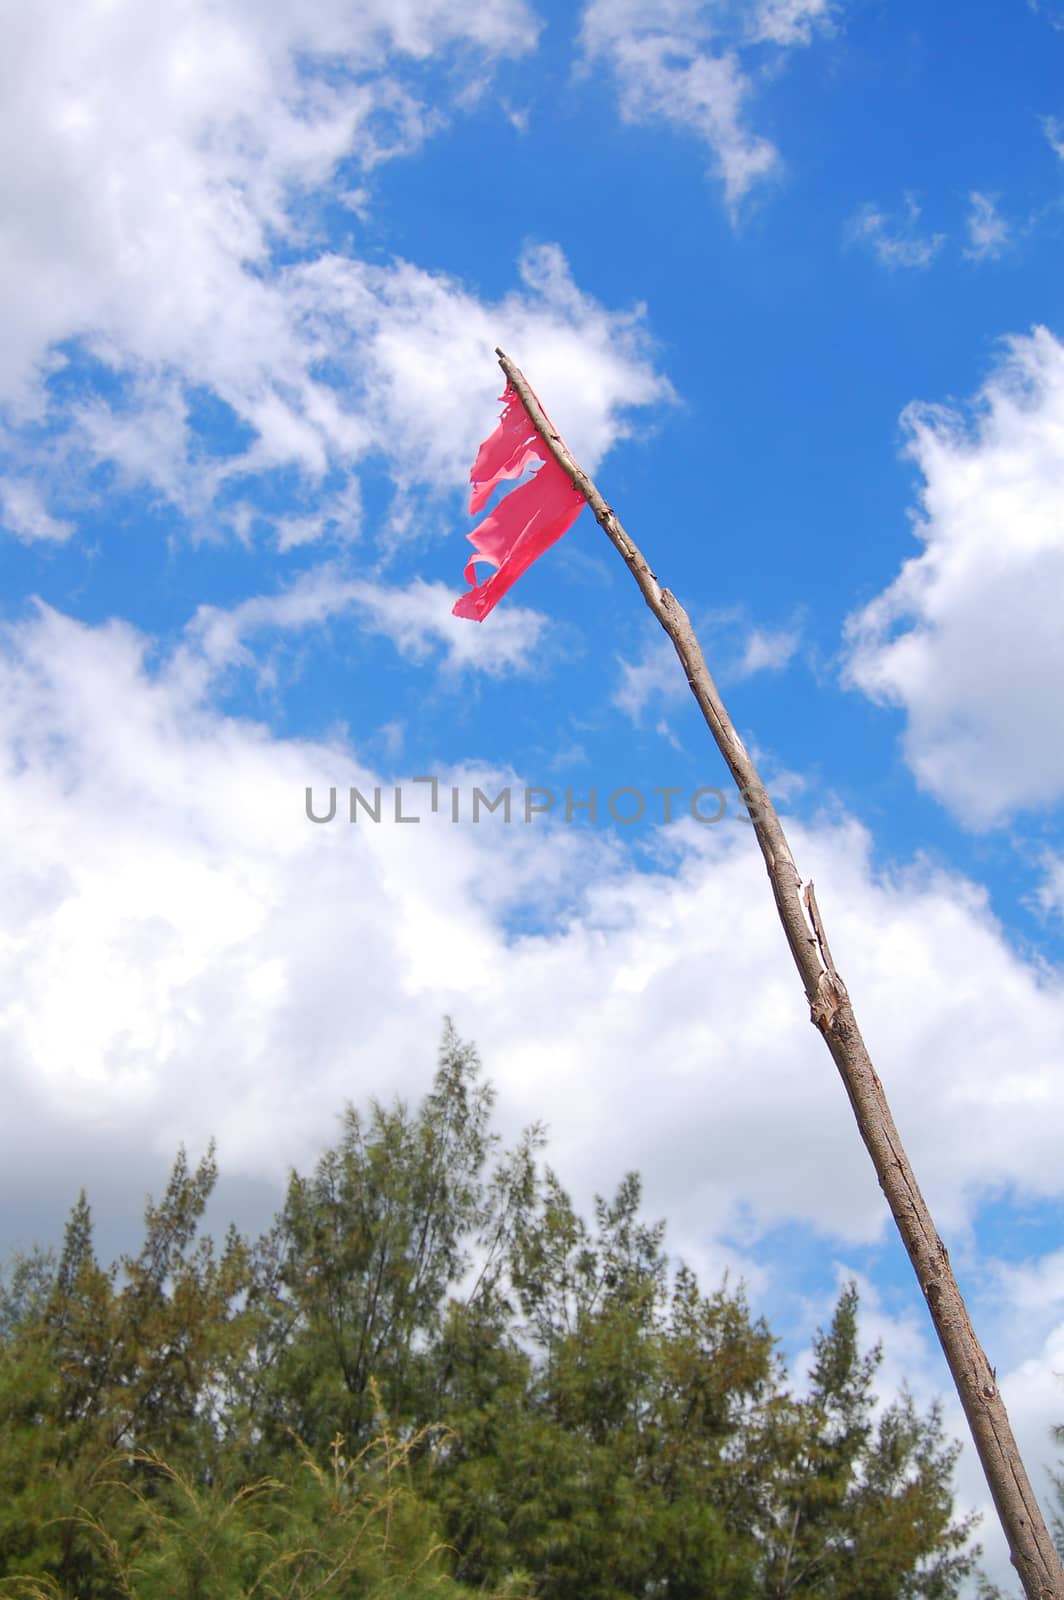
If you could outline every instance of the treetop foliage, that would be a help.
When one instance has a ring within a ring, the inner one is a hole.
[[[256,1241],[230,1230],[220,1248],[199,1229],[217,1174],[213,1148],[194,1169],[180,1150],[162,1201],[147,1203],[143,1248],[106,1268],[97,1263],[86,1196],[73,1206],[62,1249],[16,1257],[0,1284],[0,1593],[36,1600],[423,1595],[477,1593],[561,1600],[787,1600],[951,1600],[974,1567],[969,1519],[954,1519],[951,1480],[959,1447],[945,1440],[937,1407],[922,1416],[905,1392],[876,1414],[874,1383],[882,1352],[859,1352],[856,1288],[844,1289],[829,1327],[817,1335],[807,1393],[794,1392],[771,1331],[727,1281],[709,1294],[665,1252],[665,1224],[642,1219],[640,1178],[629,1172],[586,1222],[542,1156],[546,1135],[536,1124],[505,1152],[490,1125],[495,1096],[475,1052],[447,1023],[432,1087],[420,1104],[345,1109],[338,1140],[306,1175],[293,1171],[274,1225]]]

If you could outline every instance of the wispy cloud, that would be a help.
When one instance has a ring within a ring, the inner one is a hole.
[[[401,654],[416,661],[424,658],[433,647],[444,649],[444,671],[455,673],[475,671],[492,677],[533,672],[541,664],[543,638],[549,622],[543,614],[519,605],[509,605],[494,615],[488,628],[452,616],[455,593],[445,585],[417,579],[405,588],[362,582],[353,585],[353,598],[362,615],[362,627],[388,636]]]
[[[769,44],[779,49],[809,44],[817,27],[828,24],[830,8],[826,0],[763,0],[743,24],[730,26],[721,12],[699,0],[669,0],[649,8],[639,0],[591,0],[584,12],[581,38],[587,62],[608,65],[616,80],[621,118],[631,123],[663,123],[701,139],[712,152],[714,170],[723,182],[726,201],[734,217],[740,202],[756,184],[776,174],[782,162],[775,145],[746,126],[745,110],[755,84],[746,52]]]
[[[333,566],[323,564],[279,593],[250,597],[231,609],[202,604],[186,630],[186,643],[178,657],[182,668],[194,677],[215,676],[230,668],[250,668],[268,680],[271,674],[249,643],[254,637],[323,627],[336,617],[352,614],[363,631],[387,636],[404,658],[423,662],[435,650],[442,651],[442,669],[449,674],[480,672],[490,677],[533,672],[540,663],[547,618],[531,609],[511,604],[499,612],[488,629],[456,618],[451,613],[456,593],[443,584],[416,579],[405,587],[346,576]]]
[[[1064,854],[1048,851],[1043,854],[1041,863],[1043,877],[1036,891],[1036,901],[1043,913],[1052,914],[1064,921]]]
[[[781,671],[791,662],[800,640],[800,630],[796,628],[773,630],[754,626],[748,635],[736,675],[742,677],[747,677],[763,671],[776,672]]]
[[[865,244],[872,249],[880,262],[889,268],[924,269],[930,266],[945,243],[945,234],[920,235],[917,228],[922,211],[912,194],[904,196],[904,210],[900,213],[886,213],[871,203],[862,206],[848,226],[848,236],[852,241]]]
[[[751,32],[754,39],[767,41],[783,46],[805,45],[810,43],[815,30],[829,27],[834,6],[830,0],[761,0],[752,19]]]
[[[703,620],[712,628],[714,671],[721,680],[739,681],[762,672],[780,672],[791,662],[801,640],[801,627],[797,622],[783,629],[750,625],[743,608],[712,612]],[[690,690],[671,643],[667,638],[650,640],[634,662],[618,656],[621,677],[611,701],[638,726],[649,708],[660,709],[686,702]],[[676,743],[665,721],[658,722],[656,731]]]
[[[1047,116],[1042,119],[1042,127],[1046,138],[1051,147],[1060,159],[1064,161],[1064,120],[1054,116]]]
[[[618,657],[621,674],[621,681],[613,696],[613,703],[638,726],[648,706],[675,703],[681,700],[689,691],[674,648],[668,639],[654,641],[645,646],[638,660],[634,662]]]
[[[969,244],[964,253],[968,258],[978,261],[999,257],[1006,247],[1009,239],[1009,225],[999,213],[994,199],[978,191],[972,191],[969,197],[970,209],[967,218]]]
[[[63,542],[74,533],[74,523],[55,517],[46,507],[37,485],[28,479],[13,477],[0,477],[0,527],[24,542],[40,541]]]
[[[1046,20],[1051,27],[1059,31],[1064,31],[1064,5],[1061,0],[1028,0],[1029,9]]]

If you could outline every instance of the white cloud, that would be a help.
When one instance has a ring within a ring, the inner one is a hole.
[[[203,517],[219,487],[290,462],[303,471],[314,510],[277,519],[277,544],[282,551],[318,538],[326,527],[346,540],[359,519],[357,480],[323,503],[317,486],[330,465],[355,468],[372,452],[384,456],[402,492],[467,486],[470,461],[497,413],[496,399],[504,382],[493,357],[496,342],[527,367],[573,449],[592,472],[611,445],[629,434],[626,409],[672,399],[672,388],[653,370],[642,308],[612,313],[577,289],[558,246],[529,247],[520,263],[521,287],[493,304],[480,301],[451,279],[399,262],[381,268],[332,254],[284,271],[276,287],[274,306],[286,329],[280,349],[255,355],[266,366],[242,392],[191,360],[181,375],[142,373],[119,409],[100,399],[74,408],[75,451],[118,466],[126,481],[158,489],[191,515]],[[215,389],[257,436],[243,453],[206,463],[191,451],[184,388],[193,379]],[[306,375],[324,350],[344,389],[341,393]],[[401,496],[393,527],[411,518]]]
[[[204,691],[210,681],[230,667],[255,668],[264,682],[273,679],[272,665],[261,665],[262,634],[324,627],[333,619],[353,612],[362,630],[387,636],[402,656],[419,662],[441,648],[443,672],[455,675],[476,670],[490,676],[532,672],[540,665],[547,618],[532,610],[511,604],[499,612],[488,629],[451,615],[458,590],[417,578],[404,588],[347,576],[331,565],[311,569],[281,593],[251,597],[228,609],[205,604],[198,607],[171,668],[187,687]]]
[[[525,0],[489,0],[470,11],[433,0],[351,7],[340,0],[312,0],[304,7],[190,0],[179,19],[123,1],[106,7],[46,0],[31,16],[5,12],[0,25],[0,140],[20,154],[8,167],[0,269],[0,404],[12,424],[48,421],[50,443],[14,426],[9,442],[41,503],[35,526],[46,528],[57,461],[68,485],[86,465],[113,463],[126,483],[148,485],[198,524],[210,519],[214,492],[242,478],[294,465],[312,496],[332,468],[348,474],[377,452],[408,487],[451,488],[463,481],[500,382],[492,352],[501,338],[525,359],[592,464],[625,430],[623,411],[669,394],[650,364],[642,311],[611,313],[577,288],[556,245],[529,249],[518,289],[491,304],[454,281],[399,261],[382,268],[323,248],[314,205],[338,183],[365,209],[366,186],[344,184],[349,166],[362,174],[427,137],[473,84],[483,87],[496,57],[533,48],[539,27]],[[237,441],[229,458],[203,457],[193,411],[200,393],[228,409]],[[314,537],[312,519],[295,506],[278,534],[283,549]],[[423,86],[430,64],[441,83]],[[234,518],[215,512],[214,528]]]
[[[1042,859],[1043,879],[1037,891],[1037,901],[1044,912],[1055,914],[1064,920],[1064,855],[1049,852]]]
[[[1057,117],[1048,116],[1042,119],[1042,126],[1047,140],[1057,156],[1064,161],[1064,123]]]
[[[752,33],[754,38],[785,46],[809,44],[817,27],[823,27],[829,23],[833,7],[828,0],[762,0],[756,9],[752,24]]]
[[[978,261],[998,257],[1007,245],[1009,236],[1009,225],[1000,215],[993,199],[977,191],[972,191],[969,197],[970,208],[967,220],[969,244],[964,253],[970,258]]]
[[[753,626],[747,637],[737,672],[737,676],[751,676],[761,671],[779,672],[790,663],[799,644],[800,634],[798,629],[769,629]]]
[[[669,704],[682,700],[689,692],[686,680],[672,643],[667,639],[653,639],[644,647],[638,660],[633,663],[618,657],[622,680],[613,696],[613,703],[638,725],[647,706],[653,702]]]
[[[388,759],[394,762],[398,759],[402,752],[405,741],[405,727],[402,721],[394,720],[382,725],[377,731],[377,737],[383,748]]]
[[[63,543],[74,531],[73,524],[52,515],[43,503],[37,486],[31,481],[14,477],[0,477],[0,527],[26,542],[39,540]]]
[[[1064,1250],[1057,1250],[1017,1265],[997,1262],[993,1269],[1004,1298],[1025,1316],[1044,1318],[1048,1313],[1058,1318],[1064,1311]],[[1064,1395],[1060,1406],[1064,1416]]]
[[[711,668],[719,681],[739,681],[763,671],[781,672],[791,661],[801,639],[800,627],[773,629],[747,623],[742,607],[708,612],[703,622],[712,630]],[[640,724],[644,713],[650,705],[656,709],[686,702],[690,689],[669,638],[660,637],[655,625],[653,637],[647,640],[635,662],[617,656],[622,678],[611,699],[636,725]],[[675,744],[676,740],[663,720],[656,730]]]
[[[271,739],[260,727],[216,713],[203,695],[226,648],[201,614],[182,653],[149,674],[147,641],[121,623],[93,630],[46,610],[5,633],[0,670],[0,819],[11,848],[0,921],[4,1101],[25,1111],[6,1119],[1,1167],[13,1185],[30,1163],[66,1162],[75,1140],[89,1169],[94,1138],[120,1138],[161,1154],[218,1132],[225,1166],[245,1176],[276,1174],[324,1134],[323,1121],[346,1097],[409,1087],[446,1009],[480,1042],[514,1121],[549,1117],[562,1166],[601,1186],[630,1165],[646,1171],[651,1205],[673,1216],[678,1232],[723,1230],[743,1214],[762,1228],[789,1219],[856,1242],[878,1237],[887,1218],[833,1067],[808,1020],[750,830],[733,814],[714,828],[683,822],[664,836],[670,871],[636,871],[610,827],[520,822],[522,777],[482,771],[439,772],[442,785],[515,789],[514,819],[453,826],[446,806],[417,826],[307,822],[303,789],[312,784],[319,812],[330,785],[370,793],[380,778],[349,746]],[[834,948],[920,1179],[943,1229],[960,1228],[981,1196],[1010,1184],[1028,1195],[1059,1195],[1060,1041],[1064,988],[1012,953],[974,886],[919,863],[892,878],[873,871],[868,836],[848,824],[791,830],[798,863],[816,877]],[[506,931],[512,907],[543,919],[535,936]],[[289,624],[321,614],[323,599],[289,600]],[[921,978],[904,1010],[896,1005],[897,982],[916,970]],[[199,644],[207,659],[200,675],[189,664]]]
[[[135,373],[130,384],[127,402],[119,409],[98,398],[80,401],[69,409],[72,426],[69,446],[96,464],[107,462],[117,469],[118,481],[128,487],[152,486],[173,501],[203,510],[219,480],[217,470],[198,462],[192,471],[187,403],[180,380],[173,374],[154,370]]]
[[[1051,27],[1059,31],[1064,31],[1064,7],[1062,7],[1061,0],[1028,0],[1029,9],[1045,18]]]
[[[946,236],[940,233],[921,237],[916,230],[922,212],[914,197],[910,194],[905,196],[903,214],[887,214],[870,203],[861,207],[848,226],[848,235],[852,241],[867,244],[874,252],[881,263],[889,268],[925,269],[929,267],[944,245]]]
[[[1064,637],[1057,600],[1064,589],[1064,345],[1045,328],[1008,340],[1005,357],[982,389],[971,426],[945,408],[911,406],[906,415],[911,453],[924,478],[917,532],[924,545],[886,590],[849,620],[849,681],[873,697],[906,711],[905,754],[919,782],[974,828],[990,826],[1022,808],[1053,805],[1064,795],[1064,744],[1059,737],[1059,686],[1064,676]]]
[[[434,645],[445,649],[444,670],[454,673],[475,670],[490,676],[532,672],[542,660],[542,639],[548,624],[542,613],[513,604],[493,614],[490,627],[477,625],[451,615],[456,593],[442,583],[430,583],[418,579],[403,589],[365,582],[354,585],[354,597],[363,613],[363,625],[392,639],[400,653],[411,660],[422,660]]]
[[[210,680],[232,666],[254,666],[258,658],[252,640],[266,632],[281,633],[322,626],[351,608],[357,585],[326,565],[305,573],[294,583],[280,593],[250,597],[229,609],[201,603],[186,630],[186,638],[176,654],[170,672],[182,675],[187,686],[205,690]]]
[[[362,523],[362,509],[360,487],[357,479],[350,477],[335,494],[315,496],[314,510],[304,515],[284,514],[272,519],[277,548],[280,553],[319,541],[327,536],[337,543],[346,545],[358,537]],[[254,518],[255,508],[246,502],[238,502],[234,514],[245,513]]]
[[[180,362],[209,333],[217,372],[245,378],[260,370],[253,344],[261,333],[285,342],[268,287],[246,269],[268,259],[270,233],[291,237],[297,227],[287,208],[290,189],[314,189],[347,157],[366,165],[420,137],[427,112],[403,83],[404,60],[471,44],[490,54],[518,53],[534,44],[537,30],[523,0],[493,0],[470,11],[434,0],[410,0],[402,6],[364,5],[355,14],[338,0],[313,0],[296,13],[285,5],[192,0],[179,17],[125,3],[103,7],[46,0],[31,13],[4,15],[0,76],[2,114],[18,144],[19,162],[9,164],[3,259],[7,395],[17,394],[44,350],[55,341],[92,331],[147,358]]]
[[[716,8],[699,0],[667,0],[649,9],[638,0],[589,0],[583,15],[582,44],[589,64],[605,63],[616,76],[621,117],[632,123],[665,123],[700,138],[712,151],[714,171],[723,179],[726,200],[734,216],[738,203],[758,182],[778,173],[780,156],[772,142],[750,131],[743,116],[753,83],[743,54],[751,45],[770,43],[783,48],[809,43],[815,25],[828,19],[829,8],[824,0],[763,0],[738,33],[726,28]]]
[[[483,827],[459,840],[454,830],[315,828],[303,816],[304,786],[355,783],[368,792],[376,779],[348,750],[290,741],[275,747],[256,726],[215,716],[202,700],[203,689],[235,647],[214,616],[200,612],[185,650],[154,680],[144,670],[146,642],[122,623],[91,631],[43,607],[38,618],[5,632],[1,669],[2,821],[24,837],[25,851],[6,883],[0,953],[5,1090],[77,1140],[117,1131],[160,1150],[215,1126],[236,1169],[278,1172],[269,1128],[320,1138],[328,1116],[357,1086],[350,1076],[348,1019],[365,1003],[378,1014],[371,1032],[392,1040],[389,1075],[402,1054],[408,1017],[421,1016],[430,1052],[444,1005],[481,986],[507,946],[498,918],[513,894],[533,906],[574,874],[576,837],[549,840],[530,829]],[[245,638],[254,625],[298,626],[326,614],[330,595],[321,589],[247,607],[236,621]],[[316,956],[336,935],[362,955],[320,965]],[[301,1087],[311,1050],[318,1087],[310,1100]],[[601,851],[585,847],[578,878],[601,864]],[[160,1115],[155,1138],[141,1118]],[[25,1164],[4,1162],[13,1182]],[[204,670],[190,670],[198,646]]]
[[[612,444],[627,435],[621,409],[668,399],[673,391],[650,367],[642,307],[630,313],[610,313],[574,284],[562,251],[554,244],[529,247],[519,264],[523,287],[494,304],[485,304],[448,279],[405,263],[381,269],[330,254],[292,273],[291,294],[305,338],[351,372],[375,446],[390,455],[401,481],[467,485],[470,461],[498,411],[495,400],[504,383],[492,353],[499,344],[524,367],[581,462],[592,471]]]

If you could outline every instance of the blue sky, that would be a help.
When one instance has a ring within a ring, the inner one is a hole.
[[[866,1337],[885,1339],[884,1393],[906,1376],[924,1402],[947,1386],[929,1323],[785,950],[755,843],[734,808],[714,827],[690,820],[688,797],[727,778],[663,636],[588,511],[480,626],[451,617],[468,555],[468,466],[498,416],[497,343],[513,356],[664,582],[681,597],[821,902],[835,955],[1040,1485],[1064,1405],[1064,1257],[1060,1142],[1064,1024],[1064,628],[1064,10],[1058,0],[922,5],[851,0],[662,1],[650,14],[633,0],[483,0],[471,13],[438,0],[189,0],[178,8],[45,0],[1,21],[0,529],[4,558],[1,676],[0,1082],[0,1251],[54,1236],[84,1182],[108,1247],[128,1244],[181,1139],[194,1154],[218,1137],[225,1207],[257,1227],[277,1203],[287,1164],[313,1161],[345,1100],[425,1091],[443,1013],[480,1045],[506,1131],[546,1118],[554,1164],[582,1203],[638,1167],[651,1213],[711,1287],[725,1267],[742,1274],[798,1364],[848,1274],[860,1277]],[[305,786],[401,789],[422,822],[315,826],[303,815]],[[469,819],[473,786],[553,789],[559,806],[532,822]],[[421,774],[459,791],[460,821],[429,814]],[[606,799],[621,786],[648,796],[642,822],[612,823]],[[959,1503],[989,1509],[970,1450],[958,1473]],[[563,800],[595,788],[601,815],[566,825]],[[990,1571],[1008,1575],[991,1519],[981,1531]],[[653,789],[680,791],[668,826]]]

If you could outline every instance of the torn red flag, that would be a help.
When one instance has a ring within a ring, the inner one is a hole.
[[[463,571],[466,581],[473,585],[453,606],[453,615],[481,621],[534,560],[569,529],[585,502],[585,497],[573,484],[536,430],[516,390],[509,384],[501,400],[506,405],[497,428],[481,445],[471,472],[470,514],[479,512],[503,480],[518,477],[534,460],[542,463],[529,481],[510,491],[468,536],[476,552]],[[476,562],[486,561],[496,569],[483,583],[477,584]]]

